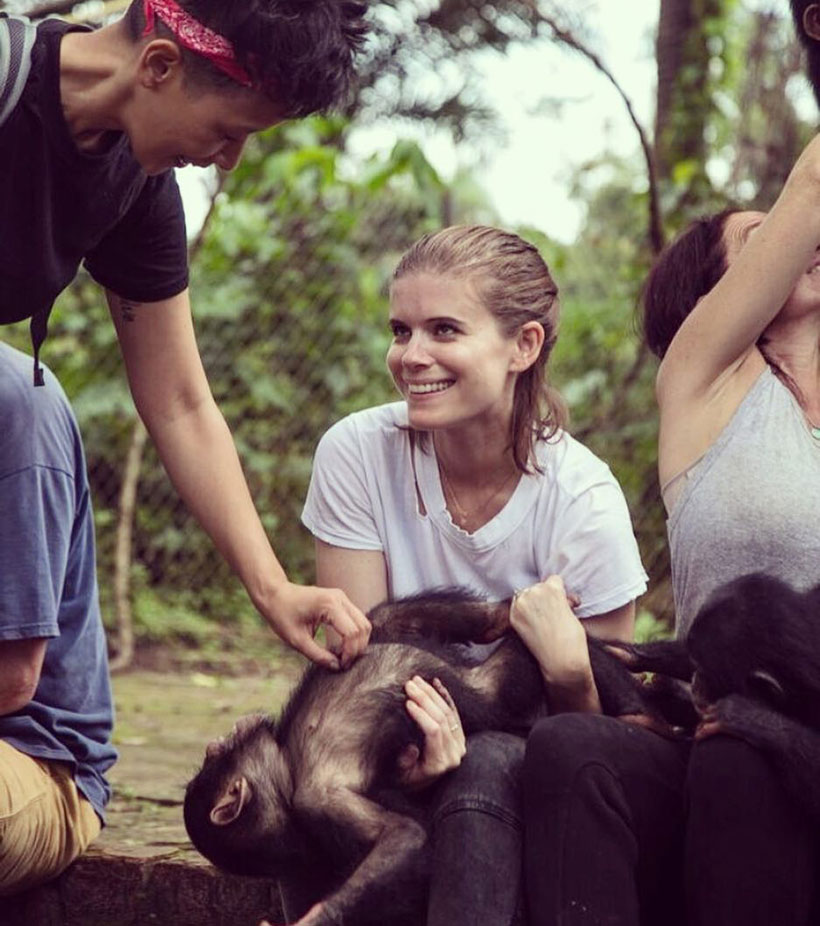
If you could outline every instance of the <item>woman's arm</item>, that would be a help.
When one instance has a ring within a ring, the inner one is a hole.
[[[661,364],[659,383],[662,391],[687,392],[695,397],[708,395],[727,372],[737,368],[755,348],[756,342],[783,306],[798,280],[807,269],[820,241],[820,136],[815,136],[798,159],[773,207],[738,245],[739,249],[715,287],[703,298],[683,322]]]
[[[314,661],[331,666],[348,664],[366,646],[370,623],[339,589],[296,586],[289,582],[272,549],[256,511],[227,425],[213,400],[195,340],[187,291],[170,299],[152,303],[133,303],[109,292],[108,299],[136,407],[179,494],[241,580],[257,608],[280,637]],[[312,638],[322,622],[334,628],[344,641],[339,661]]]
[[[820,242],[820,135],[803,150],[771,212],[759,219],[745,213],[729,219],[729,266],[714,288],[701,299],[679,328],[660,366],[656,387],[660,413],[659,468],[662,485],[692,464],[709,448],[728,422],[752,384],[762,372],[766,364],[756,345],[761,335],[778,314],[802,275],[806,272]]]
[[[350,549],[337,547],[316,538],[315,545],[316,567],[316,580],[318,585],[338,588],[344,591],[351,601],[365,613],[388,597],[387,572],[384,554],[380,551]]]
[[[610,612],[579,620],[573,613],[561,577],[555,575],[520,592],[515,596],[510,616],[511,624],[539,664],[547,693],[551,713],[574,712],[601,712],[601,705],[590,662],[586,633],[610,639],[632,640],[634,625],[634,601]]]

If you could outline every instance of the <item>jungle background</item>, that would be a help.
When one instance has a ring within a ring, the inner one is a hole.
[[[203,194],[205,219],[190,239],[192,299],[200,348],[215,396],[235,436],[253,495],[278,555],[293,581],[312,581],[312,541],[299,520],[317,440],[331,423],[351,411],[394,398],[383,360],[387,345],[386,285],[399,253],[422,233],[448,223],[500,223],[490,196],[469,168],[444,178],[425,153],[423,129],[448,134],[456,150],[504,144],[500,113],[491,100],[485,69],[491,57],[555,47],[593,72],[634,141],[632,151],[578,152],[563,194],[582,207],[580,228],[570,241],[552,237],[536,226],[514,228],[539,246],[560,285],[564,316],[551,374],[571,406],[571,431],[608,462],[625,490],[650,583],[639,620],[643,636],[668,630],[672,617],[664,520],[655,471],[654,360],[642,346],[636,313],[641,283],[660,246],[692,217],[733,202],[747,208],[768,208],[817,120],[786,0],[658,0],[657,20],[643,42],[656,85],[654,119],[642,121],[607,58],[593,15],[600,4],[617,4],[628,19],[632,0],[523,0],[489,3],[478,0],[373,0],[375,31],[356,93],[344,112],[287,124],[252,139],[240,166],[230,175],[211,176]],[[277,646],[235,579],[175,494],[134,411],[102,293],[83,272],[56,305],[43,355],[71,397],[84,436],[95,505],[101,595],[115,666],[170,648],[213,663]],[[35,18],[55,14],[97,24],[122,12],[127,2],[21,2],[0,4],[0,8]],[[576,99],[567,83],[533,72],[531,80],[543,88],[539,110],[553,115],[557,134]],[[358,127],[390,125],[394,141],[364,158],[351,141]],[[6,328],[2,336],[29,350],[27,325]]]

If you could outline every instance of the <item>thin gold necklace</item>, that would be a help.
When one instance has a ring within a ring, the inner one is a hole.
[[[471,522],[475,522],[474,530],[486,523],[481,518],[517,474],[517,469],[512,470],[485,500],[473,512],[468,512],[461,503],[454,488],[441,458],[437,456],[437,463],[442,479],[446,502],[448,496],[455,509],[456,523],[464,529],[469,531]]]

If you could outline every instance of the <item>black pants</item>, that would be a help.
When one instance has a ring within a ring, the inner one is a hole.
[[[813,921],[810,912],[817,858],[813,824],[793,804],[766,758],[742,742],[729,737],[714,737],[690,747],[610,718],[591,715],[562,715],[539,722],[528,742],[522,779],[525,832],[525,878],[531,926],[669,926],[686,923],[690,926],[806,926]]]
[[[739,739],[719,736],[695,744],[689,766],[687,796],[686,888],[690,911],[690,926],[775,926],[803,926],[820,923],[816,912],[812,912],[818,866],[817,824],[785,793],[777,772],[765,756]]]

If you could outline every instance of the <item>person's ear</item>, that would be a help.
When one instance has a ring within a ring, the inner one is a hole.
[[[804,10],[802,21],[805,33],[811,38],[820,42],[820,4],[812,3]]]
[[[510,368],[515,372],[522,372],[532,366],[538,357],[544,344],[545,336],[543,326],[538,321],[530,321],[523,324],[516,335],[516,348]]]
[[[180,49],[174,42],[164,39],[153,39],[145,47],[141,53],[138,66],[140,83],[149,88],[155,89],[173,81],[181,73],[183,65]]]

